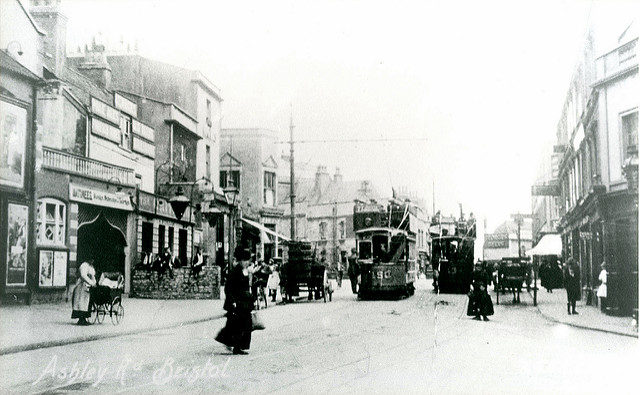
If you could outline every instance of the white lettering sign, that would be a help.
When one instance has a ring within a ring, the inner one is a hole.
[[[84,203],[130,211],[133,210],[129,195],[125,193],[114,193],[92,189],[74,184],[69,184],[69,196],[70,200]]]

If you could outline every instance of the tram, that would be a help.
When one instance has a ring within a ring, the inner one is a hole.
[[[417,277],[417,253],[415,232],[411,230],[412,212],[410,203],[391,200],[388,206],[380,205],[374,202],[365,203],[357,201],[354,207],[354,228],[356,236],[360,282],[358,293],[359,299],[371,299],[392,296],[412,296],[415,290],[414,284]]]
[[[434,273],[434,291],[444,293],[467,293],[471,284],[474,261],[474,248],[476,233],[475,229],[476,225],[473,217],[465,220],[463,214],[457,221],[456,219],[445,221],[437,214],[432,220],[430,231],[432,241],[431,250],[432,265]],[[448,227],[442,226],[446,222]]]

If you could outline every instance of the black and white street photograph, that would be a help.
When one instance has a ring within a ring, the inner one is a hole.
[[[179,394],[183,393],[316,394],[570,394],[637,393],[640,346],[638,335],[638,117],[640,94],[638,43],[640,11],[639,0],[266,0],[0,0],[0,394]]]

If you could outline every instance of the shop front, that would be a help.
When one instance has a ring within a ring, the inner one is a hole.
[[[70,259],[74,280],[76,273],[75,268],[85,261],[93,258],[98,277],[102,272],[117,272],[125,276],[125,292],[129,292],[131,267],[132,248],[135,244],[133,206],[130,195],[124,192],[114,192],[90,185],[71,182],[69,186],[69,246],[70,254],[74,259]]]
[[[33,240],[34,234],[33,230],[34,210],[33,198],[35,151],[35,136],[36,124],[34,118],[37,87],[41,80],[4,51],[0,51],[0,67],[3,71],[0,75],[0,273],[0,293],[3,301],[15,301],[30,302],[32,290],[35,286],[37,268],[33,265],[35,252]]]
[[[135,262],[148,265],[159,255],[168,248],[181,266],[190,266],[192,256],[196,248],[202,249],[202,229],[195,229],[195,215],[191,214],[192,207],[188,206],[180,220],[177,219],[168,200],[160,196],[140,191],[138,195],[137,238],[137,256]]]

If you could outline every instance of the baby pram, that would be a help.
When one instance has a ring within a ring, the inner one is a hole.
[[[95,323],[95,322],[102,323],[107,313],[109,314],[113,325],[118,325],[124,316],[124,308],[122,305],[122,295],[124,288],[124,277],[119,273],[110,273],[106,272],[101,275],[97,285],[90,288],[90,322]]]

